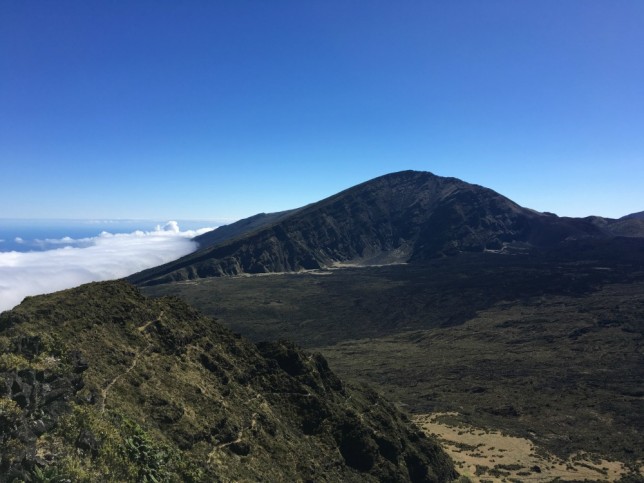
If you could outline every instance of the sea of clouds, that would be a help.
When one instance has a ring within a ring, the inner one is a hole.
[[[96,237],[73,239],[69,237],[45,240],[48,246],[57,247],[45,251],[21,252],[0,252],[0,311],[8,310],[17,305],[27,296],[49,293],[94,281],[117,279],[176,259],[194,251],[198,245],[190,239],[213,229],[207,228],[181,231],[177,222],[171,221],[162,226],[157,226],[153,231],[138,231],[113,234],[105,231]]]

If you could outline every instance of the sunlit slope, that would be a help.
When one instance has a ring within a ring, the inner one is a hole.
[[[107,481],[448,481],[456,476],[452,463],[435,442],[423,436],[402,414],[372,390],[349,387],[335,376],[322,356],[304,353],[289,343],[252,344],[176,299],[147,299],[125,281],[90,284],[54,294],[27,298],[21,305],[0,315],[0,481],[97,481],[97,474]]]

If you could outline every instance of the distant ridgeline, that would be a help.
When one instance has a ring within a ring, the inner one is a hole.
[[[383,176],[361,184],[323,200],[298,209],[277,213],[257,215],[220,228],[195,238],[202,248],[173,262],[132,275],[128,279],[135,284],[150,285],[205,277],[318,269],[345,263],[364,265],[399,263],[420,263],[436,257],[450,256],[465,252],[525,253],[534,250],[548,250],[572,240],[598,240],[616,237],[644,237],[644,220],[641,213],[615,220],[598,217],[568,218],[524,208],[492,190],[453,178],[439,177],[427,172],[405,171]]]

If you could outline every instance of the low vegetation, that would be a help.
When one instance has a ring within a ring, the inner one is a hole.
[[[309,354],[284,341],[254,345],[176,299],[147,299],[126,282],[103,282],[44,296],[27,298],[19,307],[0,315],[0,481],[278,481],[447,481],[457,477],[452,462],[433,439],[425,436],[405,416],[371,389],[343,383],[329,368],[322,355]]]
[[[414,413],[456,412],[452,424],[476,426],[527,439],[563,461],[582,451],[597,458],[624,462],[625,475],[638,479],[642,463],[644,439],[640,428],[644,427],[642,338],[644,333],[644,254],[638,241],[624,239],[603,243],[575,242],[540,255],[464,254],[419,265],[348,268],[278,275],[212,279],[144,288],[146,294],[176,294],[238,332],[257,340],[287,337],[322,353],[342,378],[370,382],[393,400]]]

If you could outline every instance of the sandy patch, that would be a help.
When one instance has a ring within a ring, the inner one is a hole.
[[[563,460],[536,447],[530,440],[505,435],[496,431],[485,430],[461,424],[452,425],[442,421],[445,416],[457,416],[456,413],[418,414],[412,418],[424,431],[438,438],[455,463],[459,472],[474,482],[549,481],[557,478],[561,481],[578,481],[582,480],[603,481],[615,481],[629,472],[627,468],[622,462],[598,459],[586,454],[575,454],[567,460]]]

